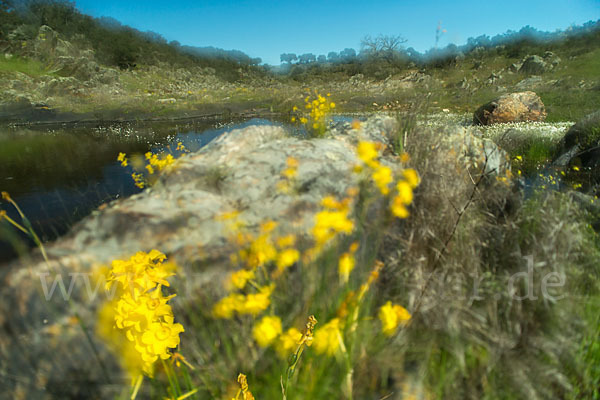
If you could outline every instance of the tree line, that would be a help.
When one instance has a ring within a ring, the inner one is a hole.
[[[47,25],[57,32],[66,40],[83,43],[93,49],[97,60],[106,65],[115,66],[123,69],[132,68],[138,64],[155,65],[162,61],[178,67],[211,67],[222,77],[228,80],[240,79],[240,71],[252,70],[263,73],[263,69],[256,67],[263,61],[259,58],[252,58],[237,49],[228,51],[211,47],[201,47],[183,46],[175,41],[169,42],[156,32],[145,32],[123,25],[113,18],[95,18],[78,11],[74,2],[67,0],[0,0],[0,47],[7,47],[10,40],[9,36],[17,37],[21,40],[30,40],[36,38],[39,28],[43,25]]]

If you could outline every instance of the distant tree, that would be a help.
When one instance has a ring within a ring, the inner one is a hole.
[[[323,64],[327,62],[327,57],[324,55],[319,55],[317,58],[317,62],[321,63],[322,64]]]
[[[300,55],[298,58],[299,63],[302,64],[306,64],[317,61],[316,60],[316,56],[314,54],[310,53],[307,53]]]
[[[147,31],[142,33],[143,37],[147,38],[150,41],[156,43],[166,44],[167,40],[160,34],[152,31]]]
[[[338,53],[333,51],[328,53],[327,58],[329,62],[334,63],[338,62],[340,59],[340,57]]]
[[[262,59],[259,57],[255,57],[257,58],[251,58],[250,63],[250,65],[258,65],[262,63]]]
[[[368,36],[364,37],[361,43],[361,52],[365,54],[368,57],[378,60],[384,60],[390,63],[395,63],[400,57],[403,48],[402,46],[407,40],[398,35],[380,35],[375,38]]]
[[[356,59],[356,52],[354,49],[350,48],[346,48],[342,51],[341,51],[339,55],[341,60],[345,62],[350,62]]]
[[[297,55],[293,53],[284,53],[280,55],[280,61],[283,62],[290,64],[298,59]]]

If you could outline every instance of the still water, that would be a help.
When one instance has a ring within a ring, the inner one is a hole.
[[[174,152],[178,142],[182,142],[189,151],[196,151],[226,131],[256,124],[280,124],[275,120],[255,119],[205,120],[186,123],[155,123],[123,124],[106,126],[88,125],[63,127],[27,128],[0,127],[0,191],[7,191],[18,204],[31,223],[42,242],[50,241],[67,232],[71,226],[102,204],[120,198],[142,191],[135,186],[131,176],[131,167],[123,168],[116,159],[120,151],[130,156],[136,154],[168,152]],[[5,221],[0,221],[0,263],[8,261],[27,251],[34,244]],[[14,208],[6,202],[0,202],[0,210],[5,210],[12,219],[21,220]]]

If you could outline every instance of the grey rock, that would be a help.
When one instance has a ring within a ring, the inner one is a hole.
[[[532,55],[525,58],[522,65],[519,70],[519,72],[527,74],[539,75],[550,70],[547,64],[542,57],[536,55]]]
[[[535,75],[530,77],[529,77],[522,80],[515,85],[516,88],[519,89],[523,90],[536,88],[544,83],[542,78],[539,76]]]

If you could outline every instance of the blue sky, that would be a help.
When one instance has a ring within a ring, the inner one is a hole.
[[[261,57],[266,63],[279,64],[280,53],[311,53],[318,55],[350,47],[359,50],[361,39],[366,35],[400,35],[407,39],[406,47],[413,47],[419,51],[424,51],[434,46],[436,28],[439,21],[446,32],[440,39],[440,47],[449,43],[464,44],[467,38],[485,34],[491,36],[528,25],[543,31],[553,31],[600,18],[600,0],[508,0],[493,2],[478,0],[361,0],[313,0],[297,1],[275,0],[236,1],[202,0],[126,0],[75,0],[76,6],[87,15],[113,17],[122,23],[144,31],[150,30],[159,33],[168,40],[176,40],[185,45],[215,47],[240,50],[252,57]]]

